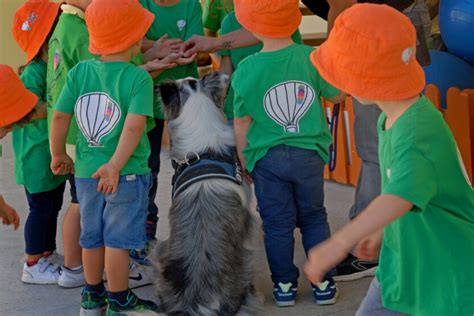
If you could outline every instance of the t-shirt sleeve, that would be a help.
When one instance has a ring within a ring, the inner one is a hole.
[[[55,110],[61,112],[73,115],[74,113],[74,109],[77,98],[74,87],[75,87],[76,67],[68,73],[66,81],[60,94],[58,100],[56,104]]]
[[[321,96],[327,99],[330,99],[335,97],[340,94],[340,90],[333,86],[323,79],[321,75],[318,73],[316,68],[314,68],[314,70],[317,74],[318,87],[320,92]]]
[[[46,78],[42,77],[40,73],[31,65],[26,67],[20,77],[23,83],[28,90],[36,95],[41,101],[45,101],[46,82]]]
[[[204,3],[203,21],[204,27],[212,31],[212,32],[216,32],[219,30],[220,26],[218,5],[219,5],[219,1],[213,0],[205,0]]]
[[[238,70],[233,74],[232,79],[232,88],[234,92],[234,101],[233,105],[234,111],[234,117],[240,118],[243,117],[248,116],[249,114],[245,106],[244,100],[240,93],[239,94],[240,89],[239,89],[238,85],[240,81],[239,79],[241,71],[239,70]]]
[[[388,179],[382,190],[382,194],[396,195],[410,202],[415,206],[415,210],[421,211],[425,209],[432,198],[436,195],[437,189],[436,175],[431,161],[426,158],[421,151],[411,146],[404,147],[400,146],[392,148],[392,164],[388,170],[382,170]]]
[[[193,6],[191,11],[192,13],[189,19],[188,18],[188,23],[189,23],[186,29],[185,40],[187,40],[190,38],[194,35],[204,35],[203,24],[202,18],[203,14],[202,8],[199,2],[195,0],[191,2],[193,2]]]
[[[148,117],[153,117],[153,107],[154,103],[153,98],[153,81],[150,75],[145,71],[140,69],[140,74],[138,78],[133,82],[135,82],[131,96],[128,113],[147,116]]]
[[[224,19],[222,22],[220,33],[221,36],[225,34],[229,33],[233,31],[231,28],[230,14],[228,14]],[[230,50],[221,50],[217,52],[217,55],[224,56],[230,56]]]

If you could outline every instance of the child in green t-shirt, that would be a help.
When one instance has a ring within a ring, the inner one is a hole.
[[[145,10],[136,0],[94,0],[86,10],[85,18],[90,36],[89,50],[100,58],[81,62],[69,71],[65,85],[56,105],[51,130],[52,171],[57,174],[74,173],[80,206],[81,228],[80,244],[82,249],[86,285],[82,293],[81,314],[99,313],[108,304],[108,314],[118,314],[141,311],[158,311],[154,303],[140,299],[129,289],[129,249],[143,249],[146,241],[145,224],[151,178],[148,162],[150,147],[145,131],[147,118],[153,117],[153,80],[146,71],[131,64],[130,60],[140,51],[143,38],[154,20],[154,15]],[[78,127],[75,164],[67,154],[65,148],[66,139],[73,114]],[[102,279],[104,268],[107,274],[108,296]]]
[[[16,11],[13,28],[13,34],[16,41],[27,55],[27,65],[20,68],[20,77],[27,89],[35,94],[39,100],[36,109],[39,118],[22,127],[16,127],[13,131],[12,136],[15,159],[15,174],[17,183],[24,186],[29,207],[29,211],[24,230],[26,259],[23,266],[22,281],[26,283],[39,284],[57,284],[60,273],[58,266],[52,263],[47,259],[56,249],[57,218],[62,206],[65,183],[65,178],[53,175],[49,167],[51,162],[46,115],[46,74],[48,54],[48,38],[57,18],[60,4],[47,1],[27,1]]]
[[[216,53],[222,57],[220,68],[221,71],[231,75],[236,71],[239,63],[247,57],[260,51],[264,45],[258,44],[252,46],[230,50],[223,50]],[[221,35],[224,35],[243,28],[242,27],[235,17],[235,13],[231,11],[223,20],[221,26]],[[234,117],[233,108],[233,104],[234,100],[233,96],[234,92],[230,85],[226,98],[224,112],[231,123]],[[304,44],[298,29],[292,36],[293,41],[298,44]]]
[[[196,34],[203,35],[202,16],[202,9],[198,0],[168,0],[164,1],[150,0],[139,0],[143,7],[155,15],[155,19],[146,34],[146,41],[151,41],[159,44],[165,36],[171,53],[180,51],[182,43]],[[149,194],[149,202],[147,219],[146,223],[147,239],[147,245],[156,239],[156,234],[158,218],[158,207],[155,202],[158,184],[158,175],[160,168],[160,157],[161,147],[164,125],[164,117],[161,107],[161,99],[155,95],[154,100],[154,110],[155,128],[148,132],[148,136],[151,147],[151,154],[149,158],[149,166],[151,169],[153,184]],[[177,80],[189,77],[198,78],[198,69],[197,64],[193,57],[187,60],[176,60],[177,65],[175,68],[164,71],[154,79],[154,85],[158,84],[164,80]],[[140,262],[147,261],[147,250],[131,251],[131,257]]]
[[[331,139],[320,98],[324,97],[338,103],[343,97],[339,91],[324,81],[314,69],[309,60],[313,47],[295,44],[291,36],[298,29],[301,18],[298,1],[235,1],[235,13],[240,24],[264,43],[261,51],[241,61],[231,81],[234,92],[234,125],[237,149],[242,166],[247,173],[246,178],[250,181],[249,171],[255,185],[255,191],[265,234],[265,247],[274,285],[273,296],[278,306],[290,306],[295,304],[299,272],[293,261],[294,251],[294,229],[299,228],[303,237],[303,245],[306,251],[329,237],[330,233],[324,201],[324,166],[329,160],[328,150]],[[320,282],[311,285],[317,305],[335,304],[337,296],[337,290],[333,279],[334,271],[330,271]]]
[[[401,13],[385,5],[357,4],[340,14],[328,39],[311,57],[319,72],[327,81],[350,94],[362,104],[376,103],[383,112],[378,120],[379,150],[382,192],[364,211],[327,241],[310,251],[305,271],[313,283],[321,280],[326,272],[345,257],[355,245],[355,255],[363,260],[379,259],[378,271],[356,315],[360,316],[379,315],[453,315],[466,316],[474,314],[474,191],[467,175],[454,138],[442,115],[422,93],[425,85],[424,71],[415,59],[417,39],[416,31],[409,19]]]

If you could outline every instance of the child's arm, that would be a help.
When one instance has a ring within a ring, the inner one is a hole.
[[[63,112],[55,111],[53,115],[51,126],[50,144],[51,150],[52,159],[51,164],[51,168],[52,172],[56,175],[66,175],[74,172],[74,164],[71,158],[67,155],[65,145],[68,132],[72,117],[71,115]]]
[[[400,197],[393,195],[384,194],[378,197],[359,215],[352,221],[337,232],[328,240],[311,249],[308,255],[308,261],[305,266],[305,272],[313,284],[316,284],[324,279],[324,274],[345,258],[350,250],[363,239],[371,234],[377,233],[375,236],[371,235],[371,240],[363,240],[366,242],[358,247],[358,251],[367,252],[376,252],[376,249],[368,249],[367,245],[372,245],[376,246],[381,244],[381,240],[376,240],[381,237],[380,230],[391,222],[405,214],[413,208],[413,204]]]
[[[13,225],[15,230],[19,229],[18,228],[20,223],[20,219],[16,211],[11,206],[7,204],[2,195],[0,195],[0,218],[1,218],[4,225]]]
[[[248,143],[247,137],[247,133],[251,124],[253,120],[252,120],[251,116],[245,116],[240,118],[234,118],[234,129],[235,133],[236,147],[239,159],[241,163],[244,176],[247,182],[252,183],[251,177],[246,168],[246,160],[243,154],[243,150],[247,147]]]
[[[156,41],[151,41],[147,39],[144,42],[142,46],[143,56],[146,62],[154,60],[158,58],[159,59],[164,58],[169,55],[173,53],[178,53],[182,50],[182,46],[183,42],[181,39],[177,38],[173,39],[169,39],[167,34],[166,34]]]
[[[118,187],[120,172],[126,164],[138,145],[145,131],[147,117],[143,115],[133,114],[128,114],[125,120],[124,127],[114,154],[109,161],[109,162],[101,166],[92,177],[99,180],[97,191],[106,194],[115,193]]]
[[[223,56],[222,57],[220,67],[220,71],[225,73],[229,75],[230,76],[232,75],[234,70],[230,56],[226,55],[225,55]]]

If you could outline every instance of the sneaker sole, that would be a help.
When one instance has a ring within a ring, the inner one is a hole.
[[[80,316],[100,316],[105,315],[106,309],[107,306],[103,306],[103,307],[91,310],[88,310],[81,307],[80,312]]]
[[[295,305],[295,301],[281,302],[275,301],[276,306],[279,307],[290,307]]]
[[[363,271],[347,275],[337,275],[333,277],[334,280],[339,282],[352,281],[364,278],[365,277],[374,277],[378,267],[374,267]]]
[[[76,288],[81,287],[85,285],[85,281],[81,283],[74,283],[62,282],[58,280],[58,285],[63,288]]]
[[[339,295],[337,291],[335,295],[332,299],[328,300],[316,300],[316,304],[319,305],[323,305],[321,306],[328,305],[332,305],[336,303],[338,296]]]
[[[59,283],[56,281],[45,281],[34,279],[30,279],[24,278],[22,277],[21,281],[24,283],[29,284],[46,285],[56,285]]]

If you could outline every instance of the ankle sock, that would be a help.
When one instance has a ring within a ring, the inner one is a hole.
[[[67,266],[62,266],[62,268],[72,272],[78,272],[82,270],[83,269],[83,265],[82,265],[75,267],[71,268],[65,267]]]
[[[36,265],[41,258],[39,258],[35,260],[26,260],[26,263],[28,267],[30,267]]]
[[[86,283],[85,288],[86,291],[91,292],[95,292],[101,294],[105,292],[105,288],[104,283],[102,280],[101,282],[95,285],[93,285]]]
[[[130,290],[128,288],[127,290],[119,292],[108,292],[108,296],[110,300],[113,300],[117,302],[122,306],[123,306],[127,305],[128,301],[129,295]]]

